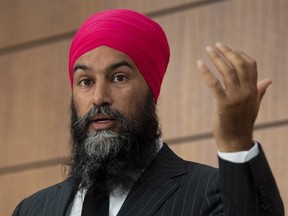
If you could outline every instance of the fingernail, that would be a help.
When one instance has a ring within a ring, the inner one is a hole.
[[[224,48],[225,46],[223,43],[219,42],[218,42],[214,45],[219,48]]]
[[[203,67],[204,64],[202,60],[198,59],[200,60],[196,60],[198,61],[196,62],[198,67]]]
[[[215,51],[214,48],[213,48],[209,46],[207,46],[206,49],[207,52],[214,52]]]

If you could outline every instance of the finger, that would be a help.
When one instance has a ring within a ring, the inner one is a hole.
[[[221,74],[223,78],[223,81],[225,86],[229,86],[229,84],[234,85],[232,86],[239,85],[239,80],[235,71],[235,70],[231,64],[226,61],[224,57],[220,55],[220,54],[217,50],[213,48],[208,46],[206,49],[208,55],[218,70]]]
[[[264,95],[266,91],[270,84],[271,86],[272,82],[270,79],[265,79],[260,81],[259,81],[257,85],[258,93],[257,99],[258,103],[259,106],[261,102]]]
[[[221,43],[216,43],[215,45],[217,49],[227,60],[234,68],[240,83],[243,82],[247,82],[247,80],[250,80],[249,69],[250,71],[249,64],[243,57],[239,52],[233,50],[227,46],[226,46]]]
[[[225,95],[225,92],[221,83],[213,74],[205,64],[200,60],[197,61],[197,66],[205,83],[206,83],[214,97],[221,97]]]
[[[257,69],[257,65],[256,61],[245,53],[241,51],[238,51],[239,54],[243,56],[242,57],[248,64],[250,69],[249,70],[247,75],[249,75],[252,81],[256,84],[257,82],[258,76]]]

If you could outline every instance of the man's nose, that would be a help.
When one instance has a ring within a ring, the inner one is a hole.
[[[107,105],[111,105],[112,103],[112,93],[108,83],[104,81],[99,81],[95,83],[93,95],[93,105],[96,106]]]

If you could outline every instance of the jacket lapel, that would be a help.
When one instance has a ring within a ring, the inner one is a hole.
[[[144,172],[139,179],[132,188],[127,197],[117,216],[125,216],[146,215],[144,216],[152,215],[158,210],[171,195],[177,191],[179,184],[174,178],[182,175],[186,173],[186,168],[183,160],[173,153],[165,143],[162,148],[156,156],[155,160],[153,162]]]
[[[75,187],[76,182],[72,179],[70,178],[59,184],[55,186],[55,189],[47,196],[43,210],[43,215],[55,215],[64,216],[66,212],[68,206],[71,201],[72,194],[73,190]]]

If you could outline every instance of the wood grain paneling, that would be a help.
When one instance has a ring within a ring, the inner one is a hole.
[[[0,206],[1,216],[11,216],[13,211],[19,202],[28,196],[38,191],[58,182],[63,181],[64,177],[61,170],[62,168],[59,164],[58,166],[54,166],[41,169],[34,169],[23,172],[8,175],[0,176],[1,193],[0,196]]]
[[[211,139],[207,139],[196,141],[189,141],[173,145],[169,145],[169,142],[167,143],[172,150],[179,156],[183,158],[185,160],[187,160],[199,163],[203,163],[213,167],[218,167],[217,151],[218,149],[216,144],[215,143],[213,138],[209,138]]]
[[[208,89],[202,81],[197,69],[196,64],[197,59],[202,59],[209,64],[209,61],[204,50],[207,45],[213,45],[216,41],[221,41],[237,49],[243,50],[258,61],[259,79],[268,77],[273,80],[273,84],[268,90],[264,98],[257,122],[258,123],[271,122],[284,119],[288,120],[288,114],[287,110],[288,104],[287,95],[284,93],[288,91],[288,60],[288,40],[284,39],[288,32],[284,17],[288,18],[284,13],[288,8],[287,2],[281,1],[274,5],[272,1],[256,1],[242,0],[240,1],[229,1],[189,10],[168,16],[162,17],[157,19],[164,27],[167,33],[171,46],[171,61],[163,85],[159,101],[159,115],[162,121],[162,125],[164,133],[164,137],[168,139],[191,134],[207,132],[211,130],[212,98]],[[210,63],[210,67],[216,71],[214,67]]]
[[[2,69],[0,73],[0,81],[1,85],[0,98],[0,145],[2,153],[0,159],[0,167],[15,165],[19,163],[24,163],[50,159],[59,157],[65,155],[68,151],[68,125],[69,120],[68,116],[70,96],[70,88],[68,79],[67,64],[67,57],[68,43],[64,42],[51,44],[0,57],[0,64]]]
[[[32,0],[28,2],[22,1],[1,0],[0,3],[0,26],[1,30],[0,47],[8,47],[17,44],[57,35],[76,30],[83,21],[91,14],[101,10],[120,7],[135,9],[144,13],[149,13],[174,7],[186,5],[196,2],[212,2],[212,0],[144,0],[120,0],[98,1],[91,0],[87,1],[70,0],[56,1],[42,1]]]

